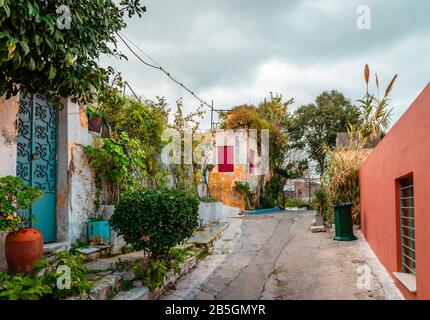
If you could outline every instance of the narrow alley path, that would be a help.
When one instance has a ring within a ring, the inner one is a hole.
[[[314,211],[298,212],[293,210],[271,214],[266,214],[255,216],[229,217],[230,226],[216,245],[213,253],[204,259],[190,274],[179,280],[175,287],[164,295],[161,299],[385,299],[389,294],[391,299],[398,298],[397,292],[392,292],[390,282],[382,276],[383,287],[374,273],[363,248],[363,241],[359,233],[359,241],[349,242],[332,241],[332,232],[312,233],[308,230],[315,215]],[[361,287],[357,288],[357,278],[366,273],[370,275]]]

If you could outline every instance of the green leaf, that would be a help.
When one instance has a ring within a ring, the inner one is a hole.
[[[31,56],[30,59],[28,63],[28,69],[31,71],[35,70],[35,62],[33,58]]]
[[[55,76],[57,71],[54,65],[51,65],[48,77],[48,80],[52,80]]]
[[[22,41],[19,42],[19,43],[21,47],[22,47],[24,51],[24,55],[27,55],[30,51],[30,50],[26,42]]]
[[[0,7],[3,7],[4,5],[4,0],[0,0]]]
[[[3,6],[4,9],[6,13],[7,18],[11,17],[10,16],[10,9],[8,5],[4,4],[3,4],[2,8]]]
[[[10,55],[14,52],[16,48],[16,44],[18,40],[14,38],[12,38],[7,41],[6,46],[8,47],[8,51],[9,55]]]
[[[45,41],[52,50],[55,50],[53,42],[51,41],[49,37],[45,37]]]
[[[36,45],[37,46],[38,46],[42,43],[43,39],[41,36],[36,34],[35,36],[34,34],[34,42]]]
[[[8,33],[4,31],[0,31],[0,39],[1,39],[8,35]]]

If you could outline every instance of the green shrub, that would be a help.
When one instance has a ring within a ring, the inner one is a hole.
[[[42,191],[37,187],[31,186],[19,178],[11,176],[0,177],[0,231],[10,232],[17,231],[28,224],[28,220],[25,216],[25,211],[42,195]],[[35,218],[33,214],[31,218]]]
[[[27,274],[17,274],[13,275],[0,272],[0,300],[54,300],[63,299],[70,296],[79,294],[84,292],[89,293],[91,288],[91,284],[86,278],[87,270],[85,266],[81,255],[65,251],[57,254],[57,258],[52,262],[45,260],[38,260],[33,271]],[[70,288],[60,289],[57,284],[58,278],[64,274],[58,268],[62,266],[66,266],[70,268]]]
[[[124,236],[125,241],[133,245],[136,250],[144,250],[148,252],[153,259],[168,255],[170,248],[182,242],[191,236],[198,225],[198,209],[199,199],[195,194],[179,189],[174,189],[163,188],[146,191],[136,191],[123,194],[119,202],[115,207],[115,211],[110,220],[112,228],[120,234]]]
[[[217,202],[217,200],[211,197],[207,196],[203,196],[201,199],[202,202],[208,203],[212,203]]]
[[[308,206],[308,204],[307,203],[297,199],[291,198],[289,198],[285,200],[285,207],[288,208],[303,208]]]
[[[246,203],[246,208],[249,209],[250,209],[251,205],[250,200],[250,188],[251,190],[249,183],[246,181],[235,181],[234,188],[234,190],[243,195],[245,199]]]

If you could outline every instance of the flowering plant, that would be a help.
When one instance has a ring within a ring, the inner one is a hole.
[[[33,204],[36,199],[42,195],[42,191],[38,188],[26,184],[19,178],[11,176],[0,177],[0,231],[4,231],[8,232],[17,231],[25,225],[27,221],[25,217],[25,211]]]

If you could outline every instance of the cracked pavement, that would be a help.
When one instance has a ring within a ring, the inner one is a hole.
[[[229,226],[223,235],[216,243],[212,253],[199,263],[196,269],[179,280],[173,289],[165,293],[161,299],[212,300],[238,299],[242,300],[273,299],[386,299],[385,290],[392,290],[390,283],[382,285],[373,269],[378,268],[374,261],[368,264],[369,257],[363,249],[363,240],[360,232],[356,231],[359,240],[351,242],[332,241],[333,235],[331,231],[323,233],[310,233],[309,228],[315,215],[314,211],[284,211],[271,214],[265,214],[254,216],[228,216]],[[356,284],[365,270],[369,270],[367,277],[361,286]]]

